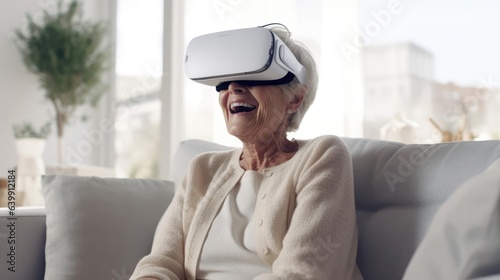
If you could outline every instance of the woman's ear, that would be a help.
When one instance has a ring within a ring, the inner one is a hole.
[[[290,109],[294,111],[294,112],[298,110],[304,100],[305,95],[306,91],[306,86],[301,86],[297,93],[296,93],[294,98],[290,101]]]

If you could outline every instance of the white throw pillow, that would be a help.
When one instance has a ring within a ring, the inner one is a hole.
[[[46,267],[45,272],[45,279],[55,280],[98,279],[124,280],[129,278],[139,260],[150,252],[152,242],[157,223],[168,206],[174,194],[174,183],[167,181],[135,179],[118,179],[90,177],[56,176],[46,176],[41,183],[46,206],[46,220],[47,230],[45,252]]]
[[[412,258],[404,276],[404,280],[438,279],[443,280],[478,279],[500,279],[500,160],[497,160],[483,173],[471,179],[450,196],[437,213],[433,220],[425,237]]]

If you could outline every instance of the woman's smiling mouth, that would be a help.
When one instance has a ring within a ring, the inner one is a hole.
[[[235,102],[230,105],[230,112],[231,114],[235,114],[249,112],[255,110],[256,106],[248,103],[240,102]]]

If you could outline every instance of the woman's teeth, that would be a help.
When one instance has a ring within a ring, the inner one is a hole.
[[[254,105],[242,102],[235,102],[230,105],[230,109],[231,113],[238,113],[245,112],[249,112],[255,109],[257,107]]]

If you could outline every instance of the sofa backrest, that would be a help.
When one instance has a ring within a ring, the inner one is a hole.
[[[357,216],[359,235],[357,262],[365,280],[400,280],[412,256],[427,230],[429,224],[440,205],[459,187],[470,178],[482,172],[495,160],[500,158],[500,141],[464,142],[445,143],[430,145],[406,145],[401,143],[355,138],[343,138],[351,153],[353,163]],[[202,152],[226,150],[231,148],[210,142],[199,140],[188,140],[181,143],[174,160],[174,180],[179,183],[189,162],[193,157]]]
[[[176,186],[180,183],[188,167],[191,160],[198,155],[205,152],[212,151],[222,151],[232,149],[232,147],[225,146],[211,142],[203,140],[193,139],[189,139],[181,142],[174,156],[174,160],[172,166],[172,178]]]

